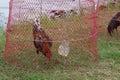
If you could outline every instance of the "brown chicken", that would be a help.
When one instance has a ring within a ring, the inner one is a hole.
[[[38,60],[38,55],[40,51],[45,57],[47,57],[47,61],[49,61],[50,60],[52,56],[51,51],[52,43],[52,39],[48,38],[50,37],[48,36],[40,25],[39,21],[37,20],[35,20],[35,22],[33,26],[33,33],[34,41],[33,42],[36,49],[37,57],[36,55],[37,58],[36,59]]]

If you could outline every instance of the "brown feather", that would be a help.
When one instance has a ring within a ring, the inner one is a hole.
[[[36,49],[36,53],[39,54],[40,51],[44,56],[46,56],[48,60],[50,60],[52,56],[51,51],[51,49],[50,49],[52,46],[52,41],[51,43],[52,39],[49,38],[49,37],[42,28],[38,29],[36,29],[38,28],[33,26],[33,32],[34,42],[33,40],[34,44],[34,45]]]

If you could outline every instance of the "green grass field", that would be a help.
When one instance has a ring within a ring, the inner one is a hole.
[[[110,21],[106,18],[109,18],[110,20],[111,15],[115,14],[114,10],[111,14],[107,15],[104,17],[99,17],[103,20],[98,23],[100,23],[99,30],[98,48],[99,52],[99,59],[98,61],[94,61],[92,60],[93,56],[90,54],[88,54],[88,53],[78,49],[71,48],[71,54],[66,58],[59,56],[57,55],[59,54],[55,54],[56,50],[54,49],[56,46],[53,47],[53,54],[54,52],[53,58],[46,66],[43,61],[45,61],[45,57],[41,55],[40,58],[39,66],[33,63],[31,65],[30,60],[31,60],[30,58],[35,55],[29,55],[33,53],[34,53],[33,49],[29,48],[30,47],[26,48],[26,51],[19,49],[21,50],[18,50],[21,55],[13,55],[16,56],[22,61],[20,62],[26,63],[19,66],[18,68],[18,65],[13,65],[6,63],[6,61],[4,59],[3,54],[5,42],[5,33],[4,31],[0,32],[3,33],[0,37],[0,80],[120,80],[120,40],[119,38],[120,36],[115,33],[113,37],[110,37],[105,30],[106,30],[107,22]],[[54,59],[55,61],[57,57],[58,60],[62,60],[61,63],[62,64],[54,64]],[[106,11],[101,11],[100,14],[100,16],[105,16],[103,15],[111,12]],[[119,7],[115,10],[116,12],[120,10],[120,7]],[[25,54],[29,57],[27,58],[25,58]],[[79,54],[76,54],[80,51],[82,52]],[[120,27],[118,30],[120,34]],[[23,66],[27,64],[29,65],[27,66]],[[48,25],[50,24],[52,23],[48,23]],[[17,34],[15,35],[19,35],[21,34]],[[83,52],[85,53],[83,54],[82,54]],[[111,8],[110,11],[112,10]],[[30,53],[28,54],[25,53]],[[28,59],[29,59],[29,60],[25,60]],[[45,22],[44,24],[46,24]],[[24,29],[26,29],[25,27]],[[79,56],[81,57],[78,57]]]
[[[103,42],[99,40],[99,52],[100,57],[98,61],[95,61],[95,62],[89,59],[90,58],[89,56],[91,55],[85,55],[81,57],[78,59],[71,59],[76,61],[77,64],[79,63],[79,65],[73,65],[66,64],[62,65],[50,65],[51,63],[48,65],[50,66],[44,65],[36,66],[36,70],[20,68],[15,66],[16,65],[11,65],[7,64],[4,60],[2,52],[0,55],[0,80],[84,80],[82,79],[87,80],[119,80],[120,78],[120,45],[113,44],[105,42]],[[106,49],[103,49],[103,45],[104,47]],[[39,69],[40,67],[41,69],[41,70]]]

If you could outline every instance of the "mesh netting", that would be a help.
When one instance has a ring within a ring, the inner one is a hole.
[[[98,37],[97,32],[98,34],[97,25],[97,21],[96,17],[98,13],[99,1],[98,2],[94,2],[94,0],[81,0],[83,1],[77,0],[12,0],[10,1],[9,10],[9,16],[7,28],[6,33],[6,44],[4,56],[6,61],[11,64],[14,64],[21,67],[30,67],[34,68],[34,61],[33,61],[36,56],[36,48],[34,47],[33,40],[34,42],[33,33],[33,28],[35,17],[39,20],[42,27],[45,32],[52,40],[52,44],[53,44],[51,48],[52,58],[52,59],[48,62],[52,64],[56,60],[62,63],[67,62],[65,63],[72,64],[80,64],[75,62],[78,58],[82,58],[83,56],[88,55],[89,56],[85,58],[87,58],[91,57],[92,58],[98,59],[98,48],[97,41]],[[63,42],[64,40],[69,41],[69,43],[68,47],[70,47],[70,51],[67,57],[63,57],[58,54],[58,49],[61,44],[62,40]],[[46,58],[40,52],[39,57],[39,63],[40,65],[44,64]],[[89,53],[91,53],[94,55],[89,55]]]

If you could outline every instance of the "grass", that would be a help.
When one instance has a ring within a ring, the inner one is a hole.
[[[99,61],[96,62],[90,61],[89,62],[90,58],[88,54],[86,59],[85,55],[77,59],[71,59],[76,61],[77,65],[70,65],[65,64],[63,65],[52,65],[54,64],[50,62],[49,66],[43,64],[35,67],[37,68],[35,69],[26,69],[17,67],[14,65],[10,65],[5,62],[2,55],[0,53],[0,79],[3,80],[49,80],[83,80],[102,80],[106,79],[107,80],[111,79],[114,80],[118,80],[120,79],[119,75],[120,75],[120,64],[119,58],[120,60],[119,53],[120,50],[116,51],[113,51],[113,48],[116,49],[120,47],[120,45],[118,46],[117,46],[114,44],[104,43],[104,47],[106,46],[105,50],[103,50],[103,45],[100,44],[104,42],[100,41],[99,42],[99,47],[100,57]],[[112,49],[110,49],[109,45],[112,46]],[[79,66],[78,64],[79,62]]]
[[[25,37],[29,40],[25,40],[19,41],[18,37],[14,37],[13,35],[9,35],[12,37],[18,41],[17,43],[21,46],[23,47],[19,42],[21,42],[28,45],[23,48],[16,49],[11,51],[10,54],[14,54],[11,56],[11,55],[7,58],[13,57],[11,60],[12,65],[7,63],[4,59],[2,54],[4,49],[5,39],[5,35],[4,31],[3,33],[0,37],[1,41],[0,46],[0,80],[119,80],[120,78],[120,52],[119,35],[115,35],[117,34],[115,32],[113,37],[109,37],[106,31],[105,32],[106,26],[108,21],[109,20],[105,18],[108,17],[110,20],[111,15],[115,14],[115,12],[110,10],[108,10],[112,13],[105,16],[106,17],[102,16],[106,13],[110,13],[107,11],[101,11],[99,15],[104,17],[102,17],[99,18],[103,20],[99,22],[99,28],[98,26],[99,32],[98,48],[99,52],[99,60],[97,61],[93,61],[93,56],[87,52],[86,52],[81,49],[76,48],[73,46],[70,47],[70,55],[69,53],[68,57],[63,57],[57,54],[57,50],[59,43],[54,44],[53,48],[52,49],[53,57],[51,61],[46,65],[44,64],[45,58],[43,55],[40,55],[39,58],[39,65],[36,65],[33,61],[32,63],[32,58],[35,57],[35,53],[34,49],[30,49],[34,47],[29,47],[27,46],[31,45],[31,40],[30,42],[32,36],[25,35],[31,33],[31,32],[26,30],[29,29],[26,27],[21,27],[23,28],[18,27],[14,29],[19,29],[21,32],[23,29],[27,31],[25,33],[23,37],[22,35],[24,34],[17,32],[15,35],[20,37],[21,39]],[[47,21],[49,22],[42,25],[47,24],[45,28],[48,29],[52,27],[54,29],[56,29],[56,25],[59,23],[63,23],[59,21],[54,21],[55,25],[51,24],[51,21]],[[60,61],[60,64],[54,64],[54,61],[56,60]],[[78,21],[78,18],[74,17],[74,22]],[[85,29],[85,26],[82,21],[81,20],[81,24],[84,25],[83,29],[81,30]],[[78,23],[75,24],[71,23],[70,25],[74,26],[77,24],[78,26]],[[43,22],[47,20],[46,18],[42,18],[44,19]],[[55,38],[59,33],[55,35],[54,36],[54,40]],[[13,45],[15,45],[14,42],[11,41]],[[79,30],[79,28],[78,27],[75,31]],[[57,26],[57,28],[62,25],[59,24],[59,26]],[[120,9],[117,9],[116,12]],[[50,24],[51,26],[51,27],[49,26]],[[14,30],[13,33],[15,33]],[[10,39],[13,40],[12,38]],[[17,63],[16,61],[17,59]]]
[[[0,26],[0,51],[4,51],[5,39],[5,32],[2,26]]]

